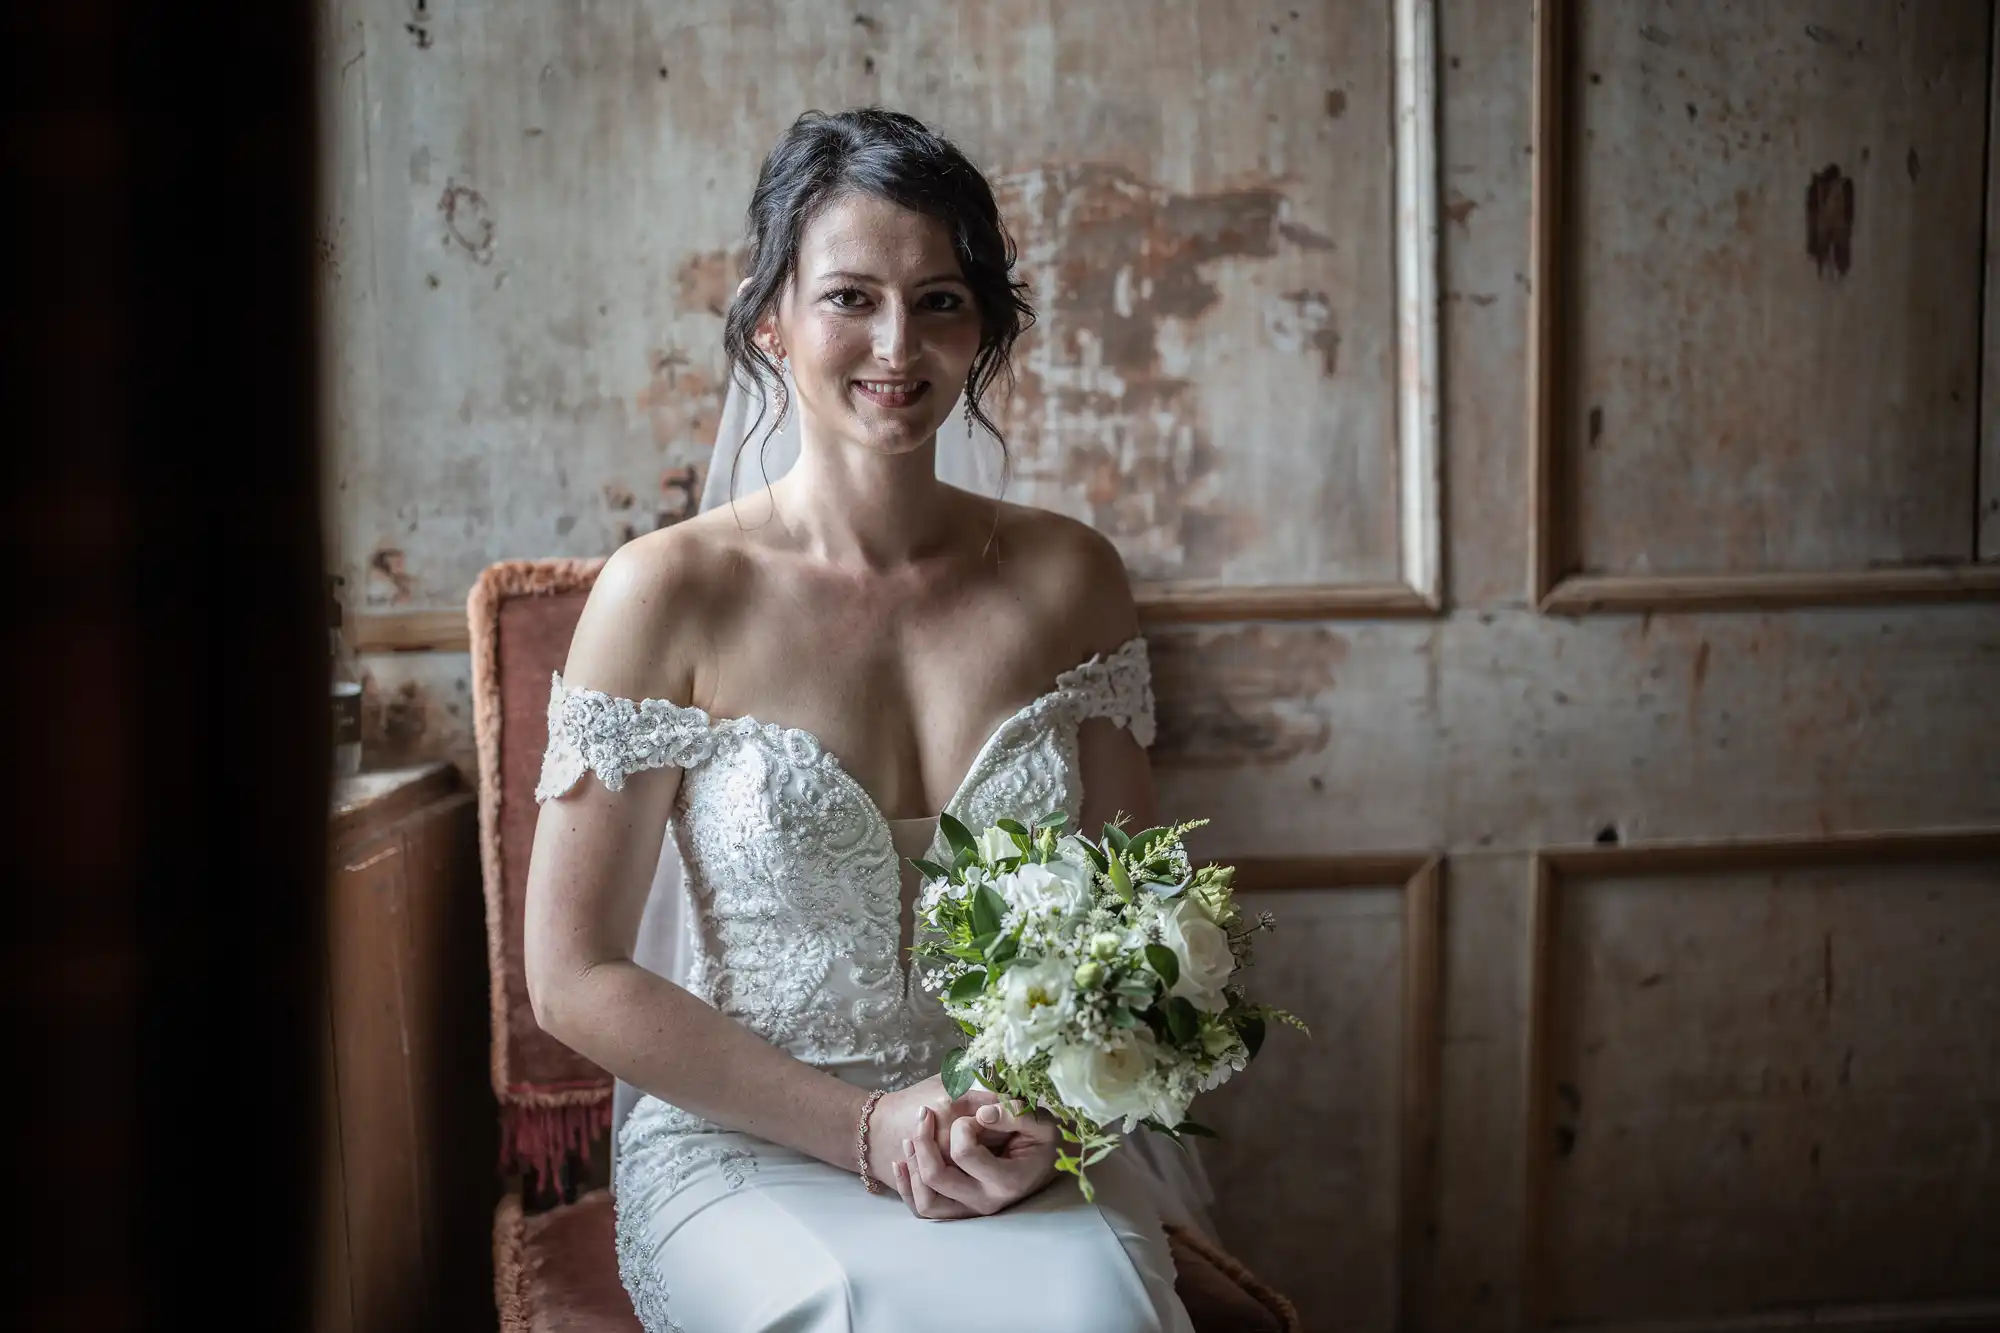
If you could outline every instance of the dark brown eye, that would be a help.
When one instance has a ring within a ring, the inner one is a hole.
[[[827,294],[824,300],[841,310],[852,310],[861,308],[867,301],[866,294],[857,289],[847,288],[836,290]]]

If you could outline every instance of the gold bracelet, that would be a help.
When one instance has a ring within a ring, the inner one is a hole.
[[[886,1090],[876,1089],[868,1094],[861,1112],[857,1132],[856,1147],[858,1172],[865,1187],[872,1194],[880,1194],[888,1192],[872,1175],[869,1168],[871,1116],[878,1101],[886,1095]]]

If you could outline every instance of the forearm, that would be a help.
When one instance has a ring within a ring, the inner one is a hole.
[[[693,1114],[852,1170],[855,1164],[855,1132],[867,1093],[792,1056],[674,984],[628,961],[603,963],[562,983],[543,1020],[551,1034],[618,1078]]]

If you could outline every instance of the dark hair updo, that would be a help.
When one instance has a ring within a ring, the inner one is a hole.
[[[725,317],[724,346],[733,372],[767,404],[775,392],[779,406],[765,439],[779,427],[788,408],[782,372],[754,337],[757,324],[795,274],[802,234],[821,209],[847,194],[867,194],[941,221],[951,232],[953,248],[981,320],[981,341],[963,388],[969,416],[1005,443],[981,401],[987,388],[1009,364],[1012,344],[1035,319],[1025,283],[1013,279],[1017,251],[1001,224],[993,192],[983,175],[956,146],[909,115],[873,107],[831,113],[807,112],[785,131],[764,161],[748,211],[747,283]]]

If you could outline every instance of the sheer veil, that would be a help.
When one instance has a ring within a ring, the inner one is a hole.
[[[701,513],[730,503],[734,467],[734,497],[740,500],[784,476],[799,456],[801,445],[796,395],[786,386],[793,408],[777,420],[776,403],[732,373],[700,500]],[[671,832],[665,838],[634,951],[635,963],[684,986],[693,960],[681,856]],[[1123,1151],[1136,1151],[1151,1182],[1164,1219],[1192,1223],[1208,1235],[1215,1234],[1206,1212],[1213,1195],[1192,1141],[1179,1145],[1147,1130],[1133,1134]],[[977,493],[997,498],[1004,481],[1003,454],[998,440],[961,412],[953,412],[937,432],[935,465],[939,479]],[[612,1136],[613,1152],[628,1115],[644,1093],[620,1079],[614,1093]]]

